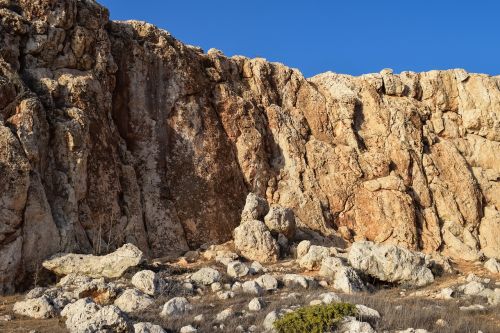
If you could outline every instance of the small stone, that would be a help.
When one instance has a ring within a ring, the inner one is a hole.
[[[12,320],[12,316],[8,315],[1,315],[0,317],[0,321],[10,321]]]
[[[161,326],[148,322],[141,322],[133,325],[134,331],[134,333],[166,333],[166,332]]]
[[[194,285],[192,283],[186,282],[182,284],[182,288],[186,290],[187,291],[188,291],[192,292],[194,289]]]
[[[463,293],[466,295],[476,295],[483,291],[485,287],[479,282],[473,281],[472,281],[467,284],[463,286]]]
[[[316,305],[320,305],[324,303],[320,300],[317,299],[315,300],[310,301],[309,305],[313,306]]]
[[[236,294],[232,291],[222,291],[218,293],[217,292],[217,297],[222,300],[226,300],[234,297],[235,295]]]
[[[44,293],[45,292],[45,288],[41,287],[37,287],[31,290],[26,294],[25,299],[30,299],[37,298],[41,297]]]
[[[131,282],[137,289],[148,295],[153,296],[160,291],[160,285],[159,280],[155,272],[148,270],[143,270],[138,272],[132,277]]]
[[[213,268],[205,267],[206,268],[202,268],[196,272],[191,276],[191,280],[200,285],[209,285],[220,280],[221,276],[219,272]]]
[[[352,317],[346,317],[341,323],[338,328],[336,332],[343,333],[375,333],[377,332],[373,329],[369,323],[359,321]]]
[[[192,309],[192,307],[188,300],[184,297],[174,297],[164,304],[163,308],[160,315],[164,317],[175,316],[180,315]]]
[[[228,308],[222,311],[217,314],[215,320],[218,322],[222,322],[228,319],[234,315],[234,310],[233,312],[232,308]]]
[[[274,327],[273,325],[275,321],[279,319],[277,311],[273,311],[269,313],[268,313],[265,318],[263,322],[263,325],[266,330],[270,330],[274,329]]]
[[[248,307],[250,311],[260,311],[262,308],[262,304],[259,298],[254,298],[249,302]]]
[[[265,274],[255,279],[255,282],[263,289],[269,291],[278,289],[278,283],[277,279],[272,276],[273,275]]]
[[[197,331],[198,330],[191,325],[189,325],[181,327],[180,332],[181,333],[196,333]]]
[[[199,251],[189,251],[185,253],[184,256],[187,262],[190,263],[196,262],[198,259],[199,261],[200,253]]]
[[[242,290],[244,293],[256,295],[261,295],[263,291],[259,284],[257,282],[253,281],[247,281],[242,284]]]
[[[462,306],[458,308],[462,311],[469,312],[476,312],[485,311],[486,309],[486,307],[480,304],[473,304],[475,305],[466,306]]]
[[[194,317],[194,321],[199,322],[203,321],[204,320],[204,316],[205,315],[201,314],[199,315],[198,315]]]
[[[341,299],[336,293],[332,292],[327,292],[320,295],[320,297],[321,301],[325,304],[328,304],[341,302]]]
[[[357,317],[362,321],[375,322],[379,320],[381,316],[380,316],[379,312],[373,309],[366,306],[364,305],[358,304],[356,305],[355,305],[357,312]]]
[[[308,240],[303,240],[298,244],[296,252],[297,252],[297,259],[299,259],[306,255],[308,252],[311,246],[311,242]]]
[[[249,270],[247,266],[239,261],[231,261],[227,266],[227,273],[229,276],[237,278],[238,277],[242,277],[248,274]]]
[[[440,294],[437,296],[442,299],[448,300],[453,298],[454,291],[453,289],[448,287],[441,290]]]
[[[309,288],[308,287],[308,282],[306,278],[300,275],[296,274],[287,274],[283,276],[283,283],[288,287],[299,286],[305,289]]]
[[[242,289],[242,284],[238,281],[234,283],[231,287],[231,291],[236,292],[240,292]]]
[[[493,273],[500,273],[500,263],[494,258],[490,258],[489,260],[485,262],[484,267],[489,271]]]
[[[152,298],[135,289],[127,289],[115,300],[114,305],[118,307],[121,310],[127,313],[144,310],[155,303]]]
[[[441,327],[445,327],[449,326],[448,322],[442,319],[438,319],[435,323],[436,325]]]
[[[467,277],[466,276],[466,281],[469,282],[481,282],[481,278],[477,276],[473,273],[469,273]]]
[[[253,261],[249,269],[250,274],[254,275],[257,274],[264,272],[265,272],[265,268],[257,261]]]
[[[212,292],[217,292],[223,289],[223,287],[221,283],[219,282],[215,282],[211,284],[211,288]]]
[[[13,311],[17,314],[37,319],[45,319],[54,317],[56,314],[56,310],[53,305],[51,301],[46,295],[40,297],[17,302],[14,304]]]

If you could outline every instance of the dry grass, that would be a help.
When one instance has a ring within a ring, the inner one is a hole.
[[[382,291],[372,294],[342,295],[343,299],[351,303],[362,304],[377,310],[382,316],[381,320],[372,326],[378,331],[413,328],[422,328],[434,333],[476,333],[480,330],[484,333],[495,333],[500,332],[500,306],[493,307],[483,312],[464,312],[459,310],[460,306],[475,304],[484,304],[484,300],[476,303],[474,299],[462,300],[436,300],[423,298],[409,297],[402,298],[393,291]],[[442,319],[448,323],[448,327],[442,327],[436,324],[437,319]]]

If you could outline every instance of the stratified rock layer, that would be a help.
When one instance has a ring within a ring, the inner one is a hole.
[[[269,204],[293,209],[297,226],[337,237],[340,226],[344,237],[394,244],[426,251],[442,250],[453,256],[475,259],[482,253],[499,259],[500,197],[500,78],[457,70],[394,74],[389,70],[357,77],[326,72],[306,80],[301,73],[280,64],[237,56],[229,58],[214,49],[205,54],[200,49],[182,44],[166,32],[142,22],[109,22],[107,10],[92,1],[64,0],[0,0],[0,292],[11,292],[24,273],[34,271],[46,257],[58,252],[106,253],[128,242],[135,244],[148,255],[161,256],[176,254],[208,241],[226,241],[239,223],[246,196],[250,191],[267,198]]]

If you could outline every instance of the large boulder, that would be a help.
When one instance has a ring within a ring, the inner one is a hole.
[[[243,221],[241,225],[234,229],[233,233],[235,246],[242,256],[250,260],[255,260],[261,262],[271,263],[277,261],[279,256],[279,246],[276,240],[272,236],[269,230],[263,222],[256,220],[246,220],[248,221]]]
[[[322,260],[336,254],[335,248],[331,248],[317,245],[310,245],[306,254],[301,256],[298,262],[299,266],[306,269],[310,270],[317,269],[321,266]],[[304,243],[302,241],[299,245]],[[303,247],[301,245],[301,252]]]
[[[37,319],[45,319],[53,317],[57,314],[56,308],[54,306],[51,299],[44,295],[36,298],[30,298],[23,301],[16,302],[14,305],[13,310],[16,314],[26,316]]]
[[[282,234],[289,240],[294,238],[296,227],[295,216],[293,212],[290,208],[285,208],[277,206],[273,206],[265,216],[264,221],[267,227],[268,227],[272,234],[279,235],[277,234]]]
[[[130,331],[130,327],[124,315],[117,307],[112,305],[101,307],[88,298],[84,298],[66,306],[61,313],[62,316],[66,317],[65,325],[71,333],[84,333],[103,332],[124,333]]]
[[[420,253],[411,251],[394,245],[378,244],[371,242],[355,242],[352,245],[348,255],[348,260],[352,267],[364,273],[383,281],[408,284],[415,286],[421,286],[434,282],[434,277],[430,269],[426,267],[426,263],[425,256]]]
[[[103,256],[99,256],[80,254],[58,254],[43,262],[42,266],[58,275],[78,274],[98,278],[102,277],[109,278],[116,278],[121,276],[129,267],[134,267],[141,263],[144,259],[143,253],[137,247],[132,244],[125,244],[114,252]]]
[[[353,268],[345,265],[341,259],[333,257],[328,257],[323,259],[321,264],[320,275],[326,277],[333,279],[333,287],[344,292],[349,294],[351,293],[365,291],[366,289],[364,283]]]

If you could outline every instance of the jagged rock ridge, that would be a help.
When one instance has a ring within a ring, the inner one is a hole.
[[[206,242],[227,240],[238,223],[248,191],[266,197],[269,203],[293,209],[298,227],[318,231],[328,236],[391,243],[431,252],[437,250],[472,261],[482,255],[500,258],[500,78],[457,70],[394,74],[390,71],[356,77],[325,72],[307,80],[300,72],[280,64],[237,56],[229,58],[217,50],[203,51],[175,40],[170,34],[144,22],[110,22],[107,10],[91,0],[0,0],[0,291],[8,292],[48,256],[59,251],[106,252],[130,241],[152,256],[175,254]]]

